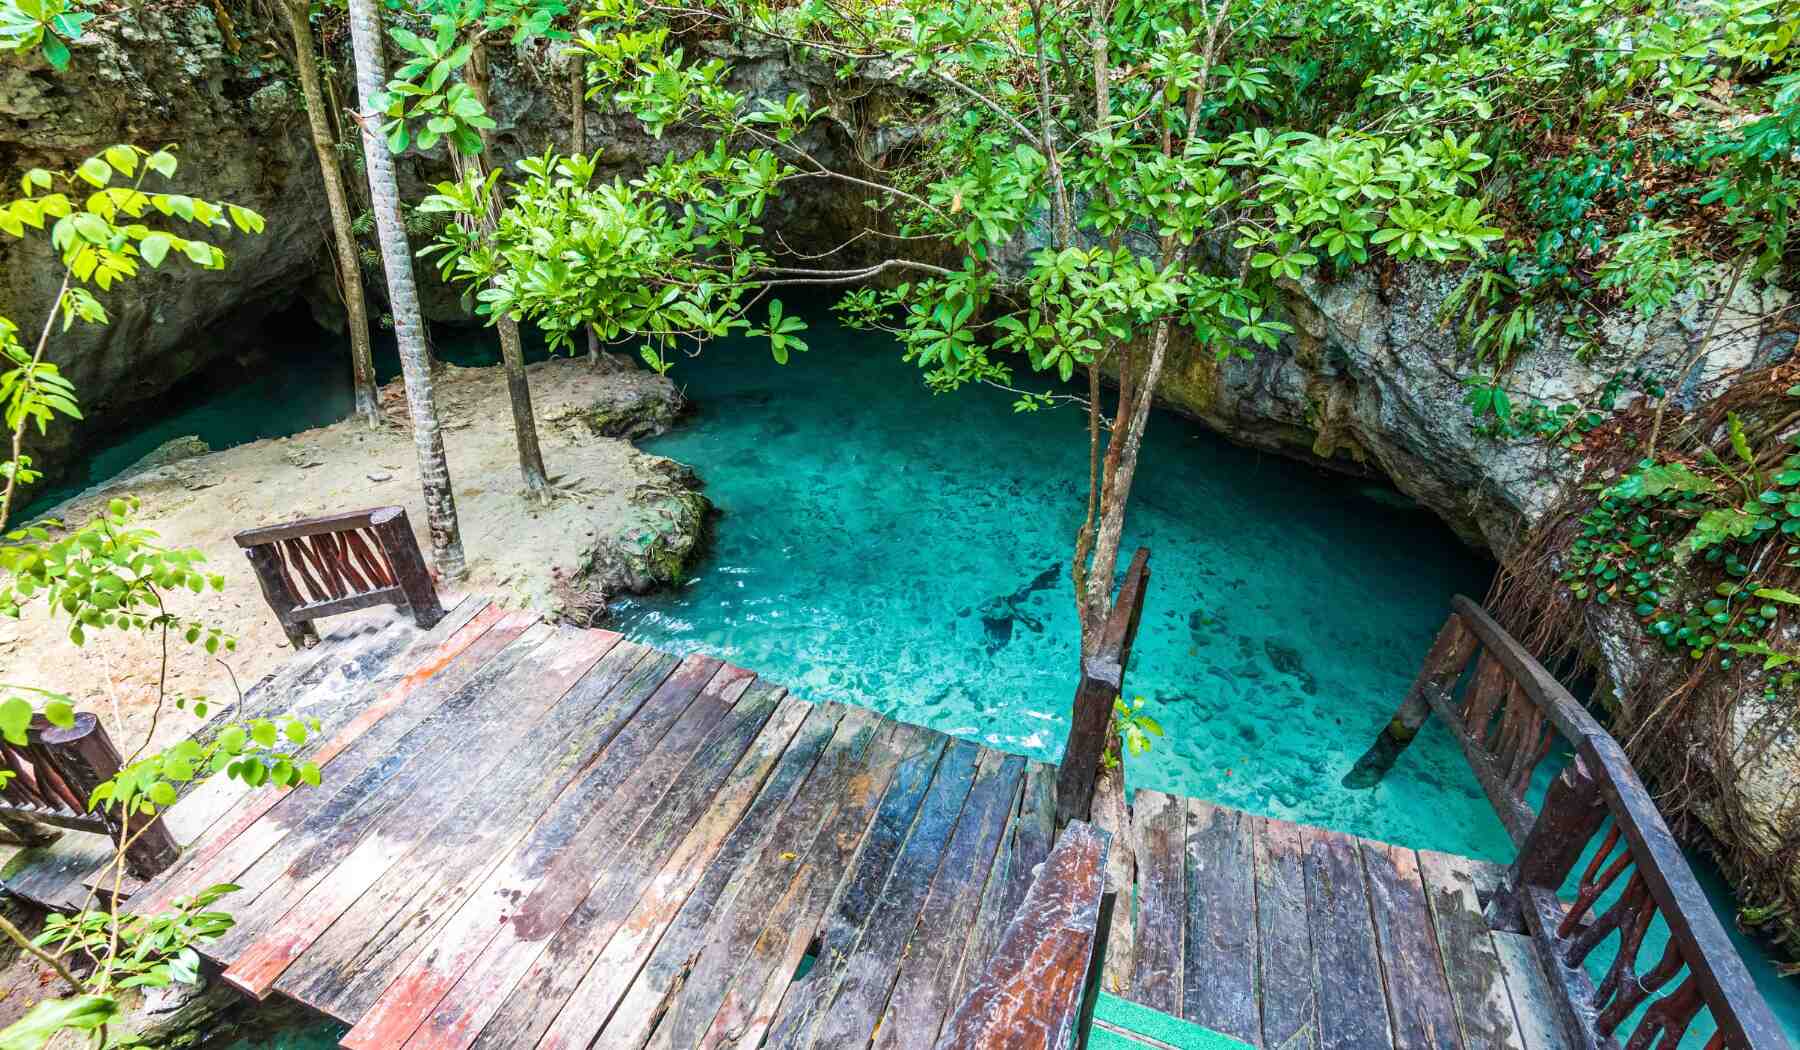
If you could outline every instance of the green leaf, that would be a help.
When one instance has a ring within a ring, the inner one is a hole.
[[[75,722],[75,714],[72,704],[66,700],[51,700],[44,705],[42,713],[51,724],[59,728],[71,728]]]
[[[172,785],[163,781],[156,781],[149,786],[147,793],[149,800],[158,807],[170,807],[176,802],[177,796],[176,792]]]
[[[166,257],[172,245],[171,237],[165,233],[157,232],[146,236],[138,245],[138,253],[152,268],[159,267]]]
[[[103,188],[110,182],[113,172],[112,167],[104,160],[97,156],[86,159],[78,168],[76,174],[85,181],[97,187]]]
[[[41,1050],[53,1036],[65,1030],[93,1031],[112,1022],[119,1014],[118,1004],[111,997],[90,994],[42,1001],[33,1006],[22,1018],[0,1031],[0,1050]]]
[[[0,703],[0,733],[8,742],[18,746],[24,746],[28,743],[27,734],[33,713],[32,705],[22,698],[14,696]]]
[[[1762,588],[1753,592],[1756,596],[1787,604],[1800,605],[1800,595],[1781,588]]]

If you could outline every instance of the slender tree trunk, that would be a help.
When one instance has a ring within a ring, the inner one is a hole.
[[[359,103],[358,123],[361,129],[372,206],[380,243],[424,496],[434,562],[441,575],[455,579],[467,574],[451,481],[436,409],[410,248],[399,210],[399,194],[392,159],[380,131],[381,115],[375,100],[382,94],[385,71],[380,56],[380,26],[377,0],[348,0]]]
[[[336,154],[336,138],[330,128],[310,24],[307,0],[281,0],[280,6],[288,21],[295,47],[295,70],[302,88],[315,151],[321,169],[336,243],[336,269],[347,314],[351,346],[356,413],[372,427],[380,424],[367,311],[347,194]]]
[[[502,314],[496,319],[513,419],[520,470],[528,497],[541,501],[549,499],[552,492],[543,463],[518,324],[510,315]],[[472,50],[465,74],[470,87],[485,111],[492,110],[488,81],[488,57],[485,45],[478,41]],[[480,220],[483,235],[492,238],[497,227],[497,212],[502,206],[501,191],[497,183],[486,212]],[[482,174],[492,170],[489,135],[485,129],[481,132],[483,149],[478,161]]]
[[[586,58],[580,50],[571,51],[572,76],[571,81],[572,102],[571,107],[571,154],[586,155]],[[598,337],[593,325],[585,325],[589,365],[597,368],[600,363],[600,350]]]

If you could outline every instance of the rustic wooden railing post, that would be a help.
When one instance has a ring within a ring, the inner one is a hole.
[[[1375,786],[1389,771],[1417,734],[1433,710],[1429,693],[1448,698],[1476,648],[1476,638],[1456,613],[1452,611],[1439,632],[1402,704],[1369,748],[1340,782],[1346,788],[1361,789]]]
[[[113,778],[123,766],[122,758],[94,714],[79,713],[72,727],[44,729],[40,739],[61,777],[84,806],[100,784]],[[175,863],[180,849],[159,817],[146,818],[140,814],[124,814],[115,806],[102,808],[100,812],[115,842],[123,844],[127,868],[133,877],[149,879]]]
[[[430,574],[404,508],[393,506],[374,511],[370,517],[370,527],[378,536],[416,623],[423,629],[433,626],[445,615]]]
[[[1093,651],[1081,660],[1081,677],[1074,697],[1070,732],[1058,772],[1056,822],[1059,829],[1072,822],[1089,820],[1096,781],[1108,741],[1114,700],[1122,694],[1124,674],[1140,621],[1149,575],[1149,549],[1140,547],[1133,556],[1111,614]]]
[[[318,640],[310,621],[293,621],[292,612],[302,603],[292,592],[283,572],[280,557],[273,544],[247,547],[244,552],[257,578],[261,590],[293,648],[303,649]]]

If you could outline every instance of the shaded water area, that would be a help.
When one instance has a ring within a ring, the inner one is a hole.
[[[1050,761],[1059,755],[1075,680],[1076,629],[1066,563],[1085,500],[1085,429],[1076,409],[1015,414],[1008,394],[982,388],[934,397],[889,341],[843,330],[815,309],[806,352],[781,368],[755,343],[719,343],[670,373],[698,405],[692,418],[645,448],[694,466],[720,512],[712,551],[677,593],[618,604],[614,627],[667,650],[704,650],[755,670],[810,699],[843,701]],[[1126,688],[1166,730],[1149,755],[1128,761],[1129,782],[1394,842],[1498,860],[1510,859],[1511,845],[1447,732],[1433,721],[1378,788],[1350,791],[1338,783],[1401,699],[1455,592],[1481,597],[1492,566],[1393,490],[1234,446],[1169,413],[1157,413],[1147,439],[1125,540],[1152,548],[1152,583]],[[255,336],[265,353],[244,363],[228,362],[168,403],[168,412],[95,454],[83,485],[111,476],[170,438],[196,433],[215,448],[299,431],[346,415],[351,404],[346,350],[339,341],[297,322]],[[1800,991],[1733,925],[1730,892],[1703,861],[1699,875],[1791,1035],[1800,1036]],[[460,364],[493,363],[488,333],[439,334],[439,355]],[[320,1050],[336,1043],[329,1029],[253,1038],[231,1050]],[[383,379],[398,372],[391,348],[377,349]]]

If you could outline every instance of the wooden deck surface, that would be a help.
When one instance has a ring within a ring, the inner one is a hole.
[[[1055,769],[852,708],[804,703],[747,671],[704,657],[675,658],[602,631],[560,627],[468,597],[428,632],[387,610],[346,620],[250,693],[252,713],[296,712],[323,723],[304,750],[323,768],[324,786],[279,795],[216,778],[191,791],[166,815],[183,859],[149,886],[131,887],[130,908],[154,912],[181,894],[226,881],[242,887],[223,902],[239,925],[203,951],[247,994],[290,996],[352,1026],[343,1045],[357,1049],[946,1047],[1003,1014],[990,1003],[1046,994],[1050,983],[992,974],[988,963],[1039,950],[1009,930],[1052,847]],[[1481,911],[1500,870],[1462,857],[1405,849],[1151,792],[1139,792],[1123,848],[1135,851],[1135,885],[1110,913],[1132,927],[1130,960],[1108,958],[1107,971],[1124,968],[1126,998],[1263,1047],[1553,1050],[1565,1045],[1529,938],[1490,929]],[[81,902],[82,882],[107,854],[106,839],[75,833],[8,870],[6,888],[52,905]],[[1054,991],[1078,1006],[1079,987]]]
[[[1131,812],[1136,854],[1136,910],[1131,964],[1121,976],[1129,999],[1263,1048],[1373,1050],[1553,1050],[1576,1045],[1562,1034],[1550,986],[1528,935],[1492,930],[1482,908],[1504,873],[1497,866],[1448,854],[1418,851],[1149,791],[1139,791]]]
[[[351,1025],[347,1048],[757,1047],[930,1047],[989,959],[1051,845],[1054,769],[851,708],[805,703],[746,671],[700,656],[678,659],[600,631],[554,626],[470,597],[427,633],[386,612],[349,621],[256,690],[255,708],[318,716],[324,729],[307,747],[323,768],[323,787],[277,795],[216,780],[197,788],[170,811],[183,860],[130,898],[132,909],[157,910],[181,894],[224,881],[243,887],[223,902],[239,924],[204,950],[232,984],[254,995],[286,994]]]

